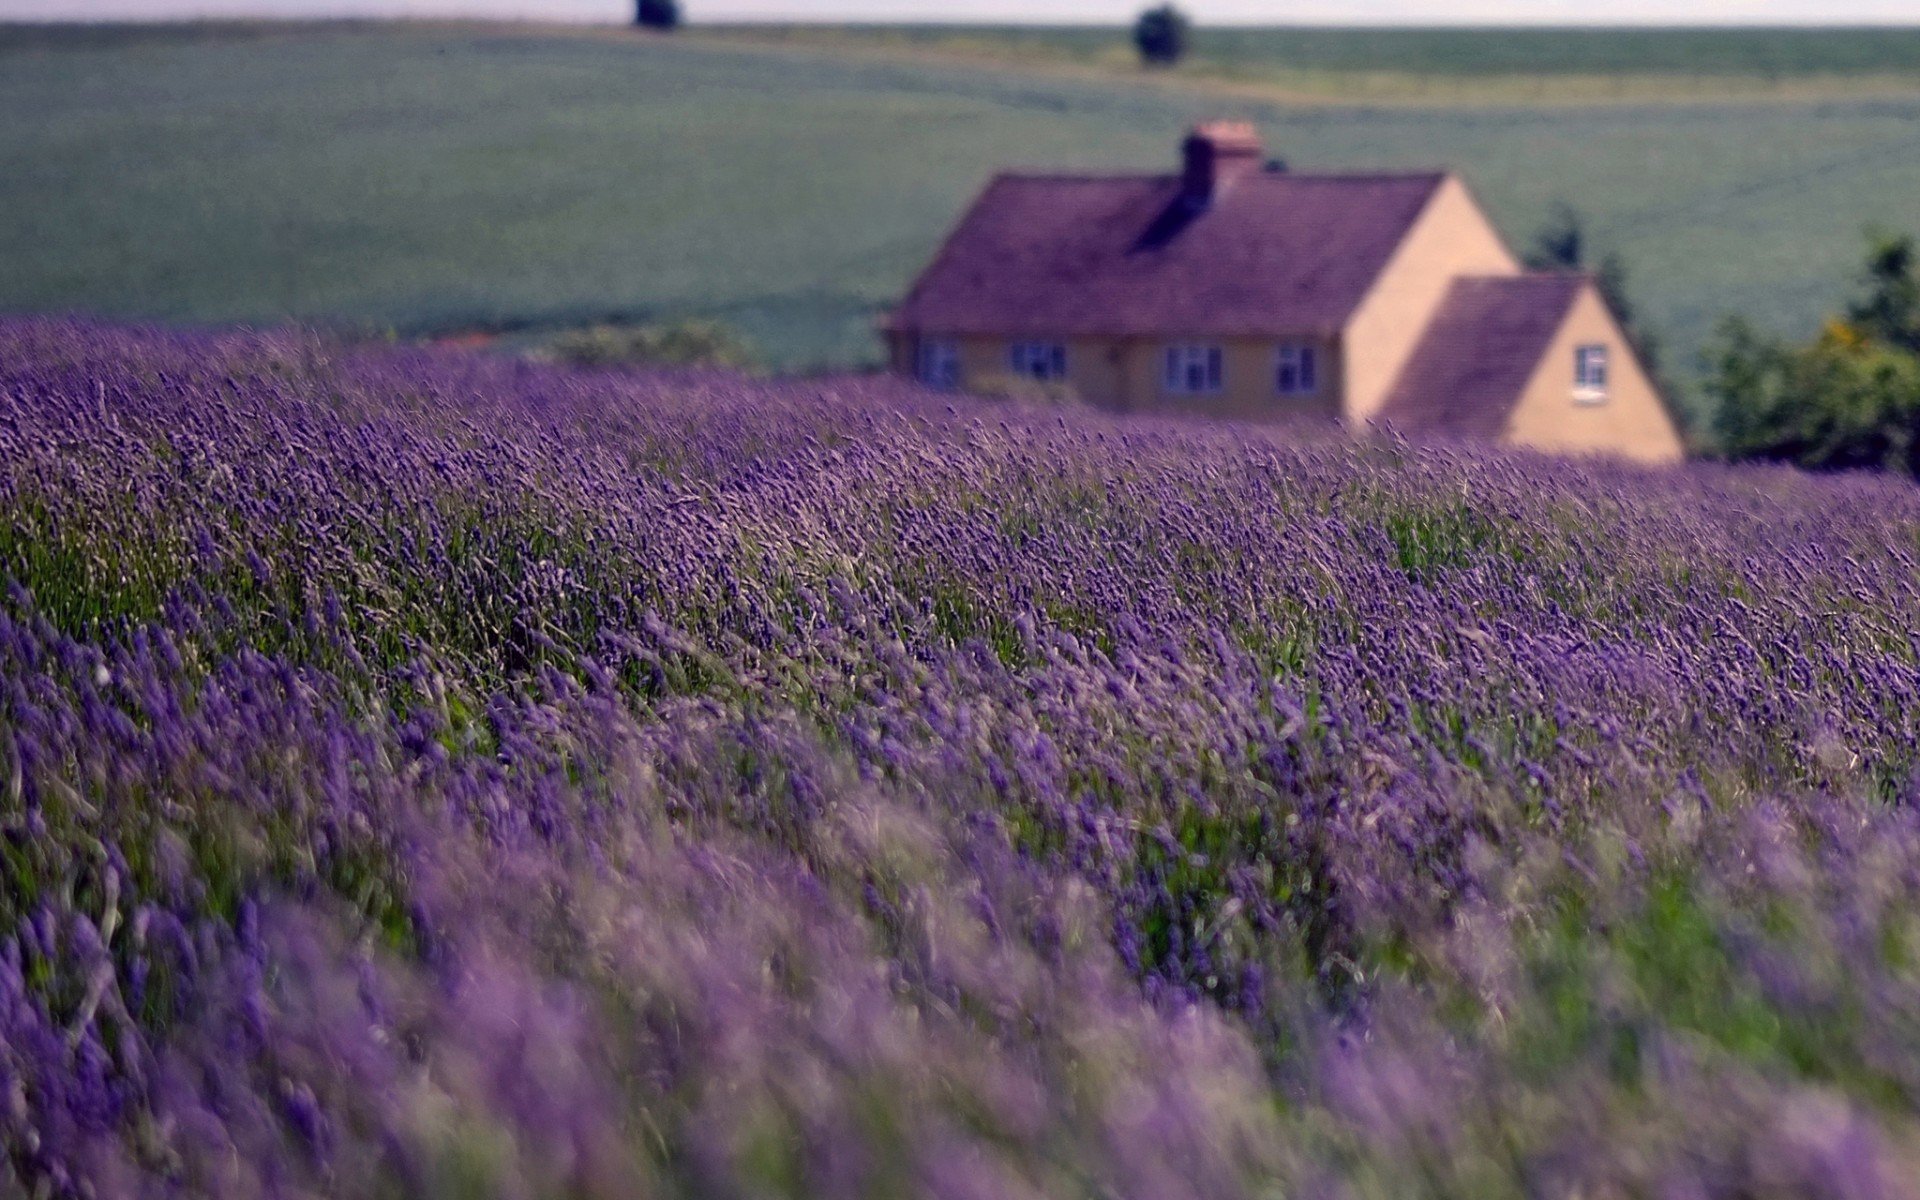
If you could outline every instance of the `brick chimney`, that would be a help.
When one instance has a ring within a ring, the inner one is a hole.
[[[1226,191],[1240,178],[1260,171],[1262,163],[1262,144],[1254,126],[1248,122],[1216,121],[1196,126],[1185,140],[1183,147],[1185,196],[1191,205],[1204,206]]]

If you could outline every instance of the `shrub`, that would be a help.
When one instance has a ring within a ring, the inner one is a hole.
[[[1797,348],[1763,336],[1737,320],[1724,329],[1712,388],[1720,401],[1719,426],[1723,449],[1732,457],[1788,462],[1811,469],[1874,468],[1920,475],[1920,355],[1868,339],[1852,324],[1834,321],[1813,344]]]
[[[559,362],[583,366],[627,365],[665,367],[710,367],[747,370],[757,365],[757,353],[747,341],[723,325],[710,321],[691,320],[669,324],[636,326],[600,325],[559,335],[548,347],[548,356]]]
[[[1788,462],[1810,469],[1878,468],[1920,476],[1920,285],[1913,238],[1878,237],[1870,248],[1864,273],[1865,293],[1847,307],[1847,317],[1830,319],[1817,337],[1802,346],[1764,335],[1740,320],[1727,323],[1714,351],[1708,390],[1718,403],[1717,425],[1723,452],[1730,457]]]

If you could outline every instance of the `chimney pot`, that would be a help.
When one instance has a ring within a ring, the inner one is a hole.
[[[1184,175],[1185,194],[1190,204],[1203,205],[1211,202],[1241,178],[1261,171],[1263,148],[1257,130],[1249,122],[1215,121],[1196,126],[1187,137],[1183,146],[1185,166]]]

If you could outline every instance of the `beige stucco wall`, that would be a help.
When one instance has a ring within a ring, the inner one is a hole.
[[[1069,386],[1080,400],[1119,411],[1179,415],[1219,416],[1261,420],[1309,416],[1329,419],[1339,415],[1341,361],[1337,340],[1319,337],[1292,339],[1316,345],[1318,386],[1314,395],[1280,396],[1276,384],[1278,340],[1195,337],[1190,341],[1223,346],[1223,389],[1217,393],[1190,395],[1167,392],[1164,386],[1163,358],[1169,340],[1121,339],[1078,339],[1066,341]],[[980,389],[1011,380],[1008,337],[952,337],[959,349],[963,388]],[[891,354],[896,369],[912,375],[917,364],[917,339],[895,335]]]
[[[1109,403],[1122,393],[1123,356],[1113,342],[1081,339],[1066,341],[1068,385],[1077,396]],[[952,339],[959,345],[964,388],[980,389],[1013,382],[1015,378],[1009,359],[1011,342],[1021,339],[972,336]]]
[[[1667,407],[1598,293],[1591,285],[1581,292],[1516,406],[1503,435],[1503,442],[1552,452],[1608,454],[1650,463],[1672,463],[1684,457],[1684,443]],[[1590,344],[1605,344],[1609,349],[1609,385],[1606,400],[1595,403],[1574,400],[1575,348]]]
[[[1164,379],[1164,354],[1171,339],[1137,343],[1130,348],[1128,410],[1169,415],[1219,416],[1247,420],[1288,420],[1303,417],[1336,418],[1340,411],[1341,364],[1334,339],[1304,336],[1284,340],[1295,343],[1312,343],[1316,348],[1317,390],[1309,395],[1281,395],[1276,388],[1277,351],[1282,339],[1246,338],[1212,338],[1198,336],[1185,341],[1223,346],[1223,386],[1219,393],[1192,395],[1167,391]]]
[[[1456,277],[1463,275],[1508,275],[1520,273],[1520,266],[1465,185],[1450,175],[1434,194],[1427,207],[1349,321],[1344,338],[1345,414],[1356,423],[1376,415]]]

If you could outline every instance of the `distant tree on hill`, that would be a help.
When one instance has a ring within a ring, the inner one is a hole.
[[[1659,339],[1641,324],[1639,314],[1628,293],[1626,266],[1618,254],[1608,253],[1595,262],[1591,258],[1591,250],[1583,216],[1569,204],[1556,203],[1544,225],[1537,232],[1522,256],[1525,265],[1535,270],[1591,271],[1600,291],[1647,370],[1666,391],[1672,391],[1661,372]]]
[[[1847,306],[1846,317],[1829,319],[1815,339],[1800,345],[1761,333],[1742,320],[1729,321],[1712,356],[1708,393],[1718,402],[1717,427],[1723,453],[1730,457],[1788,462],[1813,470],[1877,468],[1920,477],[1920,260],[1913,237],[1874,236],[1867,257],[1863,294]]]
[[[1173,4],[1167,3],[1144,11],[1137,19],[1134,30],[1134,40],[1143,61],[1150,66],[1173,66],[1187,53],[1191,24],[1185,13]]]
[[[678,0],[637,0],[635,23],[642,27],[658,30],[672,30],[680,24],[681,14]]]

